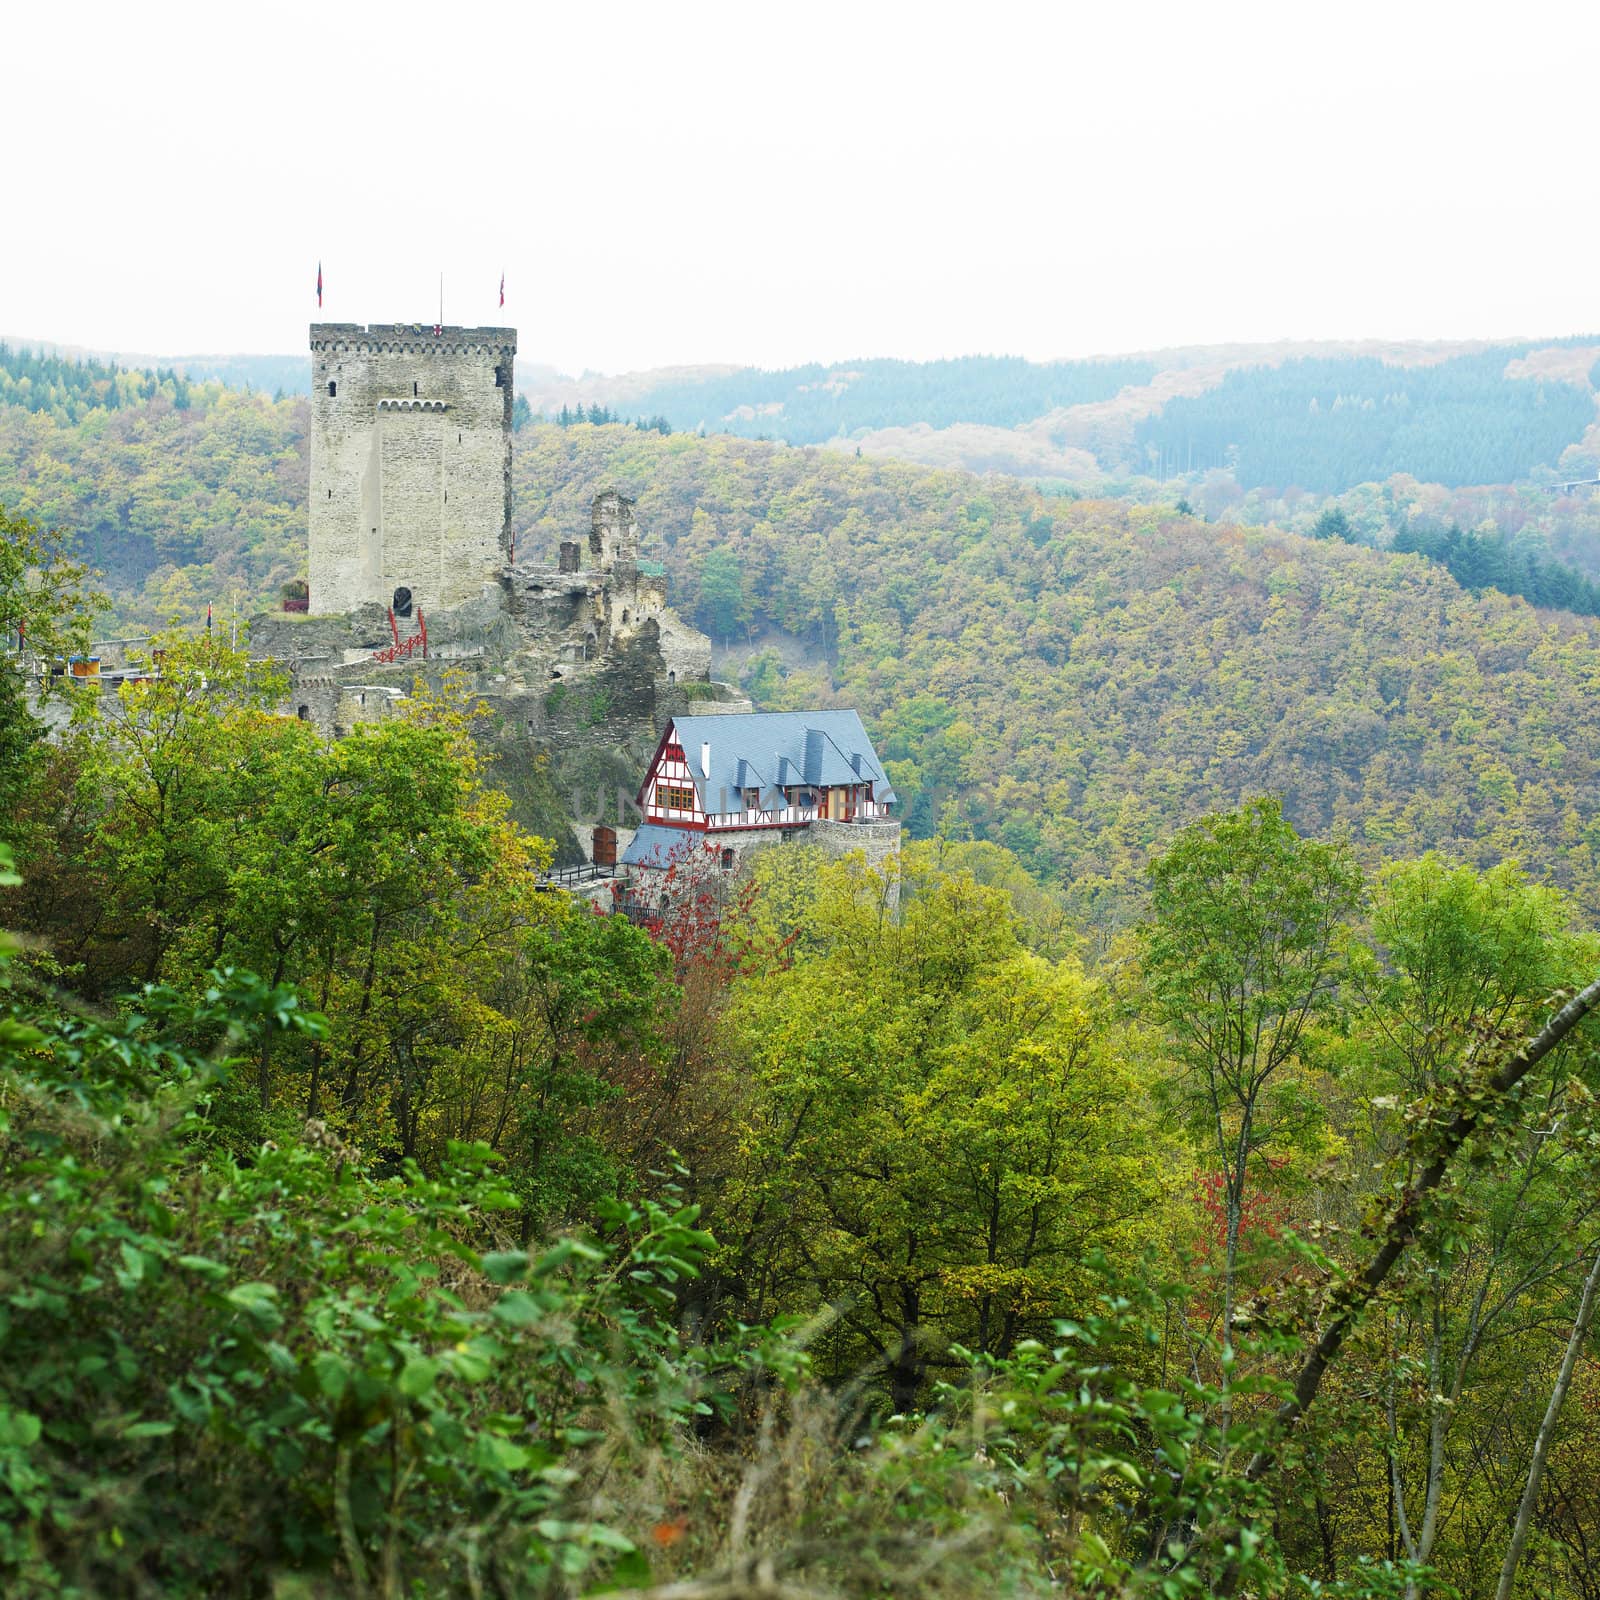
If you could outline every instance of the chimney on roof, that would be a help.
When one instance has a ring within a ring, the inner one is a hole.
[[[710,742],[703,742],[701,746],[701,758],[700,763],[702,776],[708,779],[710,775]]]

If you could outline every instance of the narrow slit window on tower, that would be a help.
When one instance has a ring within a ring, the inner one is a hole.
[[[327,387],[327,392],[329,397],[336,397],[337,382],[329,380]]]
[[[413,381],[413,393],[414,397],[419,396],[419,385],[417,381]]]

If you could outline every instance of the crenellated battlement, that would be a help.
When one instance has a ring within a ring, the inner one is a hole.
[[[358,324],[326,323],[310,325],[310,348],[313,354],[357,355],[400,354],[451,357],[514,357],[517,347],[516,328],[441,325],[436,333],[433,324]]]

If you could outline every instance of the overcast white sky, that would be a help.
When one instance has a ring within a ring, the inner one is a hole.
[[[4,21],[5,237],[0,243],[0,330],[98,347],[166,353],[304,350],[320,257],[328,321],[433,320],[441,267],[449,321],[517,325],[522,360],[604,372],[667,364],[1010,352],[1043,359],[1209,341],[1328,337],[1463,337],[1600,332],[1600,196],[1595,189],[1600,7],[1591,4],[1234,3],[1050,5],[594,3],[176,4],[11,5]]]

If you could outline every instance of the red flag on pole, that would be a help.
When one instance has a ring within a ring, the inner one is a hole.
[[[499,293],[499,306],[503,309],[505,302],[505,276],[503,270],[500,282]]]
[[[317,280],[316,284],[317,302],[319,309],[323,306],[323,280],[321,263],[319,262],[317,272]]]
[[[208,603],[206,619],[206,628],[208,636],[212,633],[212,606]]]

